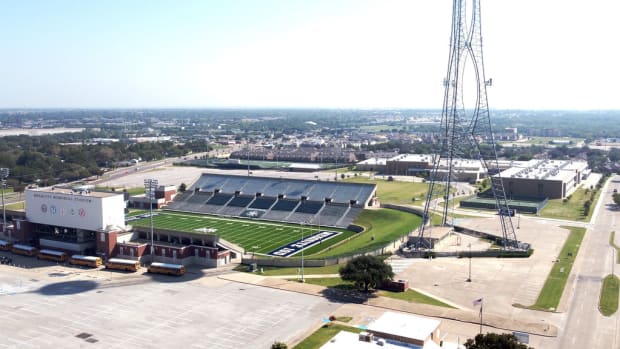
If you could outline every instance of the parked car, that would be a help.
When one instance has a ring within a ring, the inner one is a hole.
[[[515,215],[515,211],[514,209],[510,209],[502,208],[499,210],[499,214],[501,215],[514,217]]]

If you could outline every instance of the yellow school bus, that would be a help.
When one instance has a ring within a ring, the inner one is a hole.
[[[13,245],[13,244],[9,242],[4,240],[0,240],[0,251],[10,251]]]
[[[70,264],[91,267],[95,268],[100,266],[101,264],[102,266],[102,260],[100,257],[92,256],[79,255],[75,254],[77,255],[72,255],[70,260]]]
[[[139,261],[135,260],[122,259],[118,258],[110,258],[107,262],[105,266],[106,269],[122,270],[135,272],[140,269],[140,265]]]
[[[38,249],[32,246],[18,244],[14,244],[11,248],[11,252],[14,254],[28,256],[33,256],[37,255],[38,251]]]
[[[161,274],[181,276],[185,274],[186,270],[185,266],[180,264],[173,264],[153,262],[148,268],[148,273],[157,273]]]
[[[38,260],[39,259],[46,260],[57,262],[64,262],[66,261],[68,257],[66,253],[65,252],[46,249],[41,249],[37,255]]]

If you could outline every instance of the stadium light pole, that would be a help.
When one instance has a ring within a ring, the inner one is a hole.
[[[250,168],[250,143],[249,138],[246,139],[247,157],[247,173],[248,177],[249,177],[251,173]]]
[[[7,168],[0,168],[0,173],[2,189],[2,197],[3,219],[3,227],[2,229],[3,235],[6,235],[6,216],[5,203],[4,196],[6,184],[6,179],[9,175],[9,169]],[[9,241],[11,241],[11,237],[9,237]]]
[[[145,179],[144,182],[145,189],[148,191],[149,204],[150,220],[150,224],[151,246],[150,250],[151,258],[151,264],[154,260],[154,239],[153,216],[152,209],[154,197],[155,197],[154,192],[158,184],[158,180],[154,179]]]
[[[305,282],[304,275],[304,247],[302,244],[301,257],[301,282],[303,283]],[[303,245],[304,235],[305,222],[302,222],[301,225],[301,242]]]

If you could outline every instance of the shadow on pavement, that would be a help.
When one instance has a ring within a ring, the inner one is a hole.
[[[378,297],[372,293],[366,293],[351,289],[332,287],[328,287],[321,292],[323,296],[332,302],[347,303],[361,304],[365,303],[370,299]]]
[[[78,280],[76,281],[72,281],[60,282],[47,285],[42,287],[35,292],[45,295],[52,296],[58,296],[76,294],[90,291],[95,289],[99,286],[98,282],[90,280]]]

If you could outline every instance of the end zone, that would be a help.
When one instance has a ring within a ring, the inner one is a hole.
[[[281,257],[289,257],[301,251],[302,250],[315,245],[325,240],[327,240],[341,234],[341,232],[331,231],[320,231],[316,233],[306,237],[302,239],[297,240],[285,246],[279,248],[268,253],[268,255],[272,256]]]

